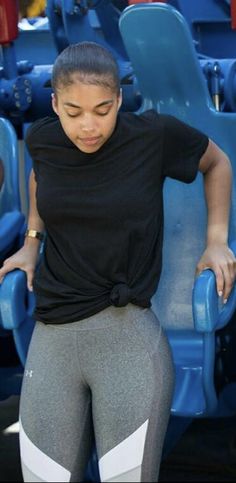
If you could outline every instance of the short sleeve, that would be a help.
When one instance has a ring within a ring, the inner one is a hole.
[[[197,174],[200,160],[207,148],[210,139],[200,131],[170,115],[163,115],[162,118],[164,124],[163,127],[164,131],[163,146],[163,177],[167,176],[190,184],[195,178]]]

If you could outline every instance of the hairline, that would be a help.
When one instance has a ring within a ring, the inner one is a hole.
[[[74,84],[78,81],[82,84],[87,85],[94,85],[101,86],[105,88],[109,89],[119,95],[120,91],[120,84],[118,83],[110,72],[100,74],[95,72],[84,72],[80,70],[76,70],[69,72],[64,72],[58,76],[57,80],[52,87],[55,93],[55,94],[63,88]],[[105,79],[109,79],[113,80],[112,85],[105,81]],[[101,80],[104,79],[104,81]]]

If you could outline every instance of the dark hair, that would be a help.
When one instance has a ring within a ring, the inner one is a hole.
[[[98,44],[93,42],[80,42],[82,43],[72,44],[62,51],[57,58],[53,66],[51,84],[55,93],[58,88],[72,84],[74,82],[73,75],[76,74],[78,79],[83,83],[104,86],[116,91],[119,93],[120,86],[118,65],[109,50]]]

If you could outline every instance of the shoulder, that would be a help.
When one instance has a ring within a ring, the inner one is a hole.
[[[129,121],[133,122],[137,124],[144,124],[151,125],[154,123],[160,122],[162,115],[158,114],[155,110],[151,109],[138,113],[140,112],[135,112],[133,113],[129,112],[125,112],[121,113],[121,116],[123,116],[123,119]]]
[[[57,142],[63,135],[63,131],[59,119],[56,117],[44,117],[32,123],[26,132],[25,141],[28,147],[32,146],[39,143],[42,144],[46,144],[52,142]]]
[[[200,138],[202,138],[206,139],[208,137],[203,132],[189,123],[174,116],[169,114],[163,114],[160,116],[163,127],[164,134],[165,134],[168,139],[168,135],[172,136],[175,138],[190,136],[190,138],[192,138],[196,137],[198,142]]]
[[[162,115],[157,113],[155,110],[149,110],[139,113],[121,112],[120,115],[121,123],[123,130],[137,132],[142,131],[148,133],[156,133],[162,130],[163,126]]]
[[[187,127],[187,125],[174,116],[169,114],[159,113],[153,109],[152,109],[139,113],[123,113],[124,118],[124,122],[129,123],[136,128],[141,128],[147,131],[160,134],[161,133],[176,130]],[[190,130],[191,128],[189,125],[188,127]]]
[[[160,128],[168,132],[176,131],[178,133],[182,130],[186,130],[196,132],[197,129],[193,127],[185,121],[181,120],[173,115],[169,114],[159,113],[152,109],[142,113],[137,116],[139,118],[140,122],[148,124],[155,129]]]
[[[28,138],[38,134],[39,133],[47,132],[47,131],[49,127],[57,125],[58,121],[58,118],[54,117],[43,117],[45,118],[41,118],[33,122],[29,127],[27,131],[26,136]]]

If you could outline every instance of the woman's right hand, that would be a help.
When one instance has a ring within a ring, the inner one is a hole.
[[[35,269],[38,259],[39,249],[40,245],[39,241],[35,239],[31,239],[26,242],[22,248],[13,255],[5,260],[2,267],[0,269],[0,283],[3,281],[4,277],[7,273],[16,269],[20,269],[26,272],[27,280],[27,284],[28,290],[33,291],[33,280]]]

